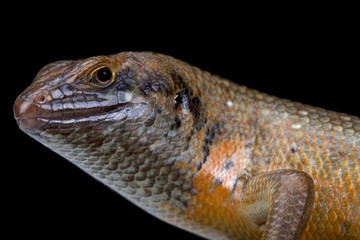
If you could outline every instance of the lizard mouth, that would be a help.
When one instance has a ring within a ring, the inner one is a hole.
[[[64,103],[60,101],[50,103],[46,103],[45,97],[33,97],[29,98],[25,93],[16,99],[14,106],[14,114],[18,124],[21,129],[26,132],[33,132],[45,128],[50,128],[55,125],[58,127],[63,126],[70,126],[74,124],[86,122],[92,122],[96,123],[108,120],[123,120],[126,118],[126,114],[120,112],[120,111],[126,103],[109,104],[94,101],[90,102]]]

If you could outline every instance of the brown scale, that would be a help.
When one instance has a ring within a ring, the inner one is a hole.
[[[47,65],[40,71],[32,84],[17,99],[14,108],[15,116],[20,128],[32,137],[70,161],[138,206],[169,223],[209,239],[217,240],[246,239],[360,239],[360,118],[281,99],[240,86],[168,56],[151,53],[138,53],[128,52],[109,56],[102,56],[76,61],[60,61]]]

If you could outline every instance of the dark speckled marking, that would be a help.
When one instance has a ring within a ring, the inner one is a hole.
[[[177,94],[177,96],[175,99],[175,107],[176,109],[180,107],[180,106],[184,108],[188,108],[193,117],[194,126],[198,131],[202,129],[203,125],[205,125],[206,121],[203,121],[201,117],[201,102],[199,98],[198,97],[194,95],[193,91],[187,85],[184,81],[184,79],[179,75],[175,73],[171,73],[171,77],[180,90]]]
[[[204,143],[202,148],[203,156],[202,160],[198,167],[199,171],[200,170],[203,164],[207,161],[207,157],[209,156],[210,152],[210,148],[216,135],[220,134],[220,125],[217,123],[216,123],[206,130],[206,131],[203,142]]]
[[[218,179],[218,178],[214,180],[215,187],[216,186],[220,186],[222,184],[223,180],[222,179]]]
[[[201,119],[200,115],[201,103],[199,99],[200,98],[195,97],[191,97],[189,101],[189,109],[193,116],[194,120],[194,124],[197,130],[201,130],[203,125]]]
[[[231,169],[234,165],[234,164],[231,160],[225,163],[227,164],[224,165],[224,169],[227,170]]]
[[[246,185],[247,181],[248,183],[248,179],[245,175],[241,175],[239,176],[238,176],[234,182],[233,186],[231,190],[231,193],[234,194],[238,183],[240,182],[238,181],[242,181],[243,183],[242,189],[244,189]]]
[[[295,148],[290,148],[291,153],[294,154],[296,152]]]
[[[232,194],[236,193],[235,192],[236,187],[238,180],[239,182],[239,178],[238,176],[235,180],[235,183],[234,181],[231,191]]]

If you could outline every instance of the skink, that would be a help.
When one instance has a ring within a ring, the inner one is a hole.
[[[114,55],[93,57],[81,60],[58,61],[45,66],[37,75],[34,81],[17,99],[14,106],[14,114],[20,128],[27,134],[73,163],[141,208],[164,221],[208,239],[217,240],[254,239],[360,239],[360,121],[358,117],[326,110],[282,99],[240,86],[169,56],[146,52],[125,52]]]

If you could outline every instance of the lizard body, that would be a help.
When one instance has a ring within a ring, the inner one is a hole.
[[[17,98],[14,108],[15,116],[21,129],[32,137],[70,161],[132,202],[160,219],[206,238],[216,240],[247,239],[360,239],[360,118],[282,99],[240,86],[168,56],[159,54],[127,52],[109,56],[102,56],[73,61],[59,61],[45,66],[37,75],[31,86]]]

